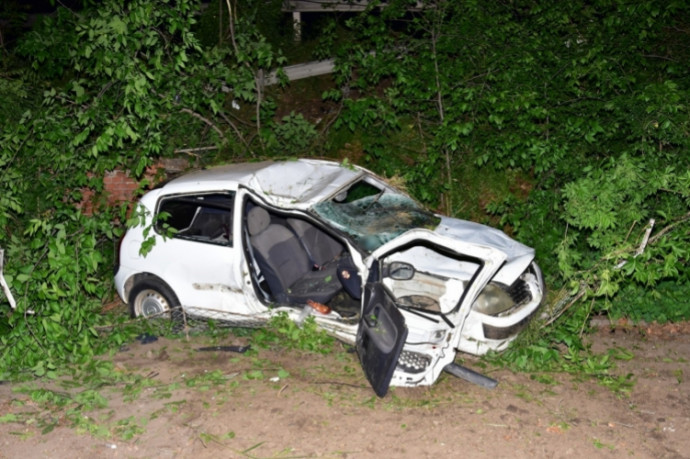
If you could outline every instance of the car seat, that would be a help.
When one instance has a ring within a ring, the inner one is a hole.
[[[313,264],[307,252],[293,232],[284,225],[271,222],[271,217],[267,210],[257,206],[250,210],[247,217],[247,227],[254,256],[275,301],[286,304],[306,304],[307,300],[311,300],[321,303],[326,303],[342,290],[342,286],[338,280],[336,273],[337,266],[335,263],[322,269],[315,269]]]

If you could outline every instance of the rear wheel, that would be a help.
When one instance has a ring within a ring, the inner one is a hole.
[[[137,283],[132,290],[129,296],[129,300],[130,310],[132,317],[159,318],[172,318],[172,312],[179,307],[179,301],[173,291],[163,282],[155,278],[147,278]]]

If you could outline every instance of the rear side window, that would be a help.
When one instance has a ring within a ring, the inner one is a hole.
[[[156,230],[160,233],[165,233],[164,225],[174,228],[176,234],[172,237],[229,246],[232,246],[232,214],[234,203],[234,193],[225,192],[223,193],[213,193],[189,195],[177,195],[162,198],[159,202],[156,223]]]

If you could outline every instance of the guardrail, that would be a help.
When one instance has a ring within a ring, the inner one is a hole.
[[[322,75],[332,73],[335,61],[334,59],[327,59],[325,60],[315,61],[283,67],[283,71],[289,81],[297,80]],[[273,71],[263,78],[262,85],[272,85],[278,83],[277,71]]]

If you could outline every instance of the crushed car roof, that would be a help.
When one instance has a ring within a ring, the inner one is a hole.
[[[166,193],[199,191],[225,189],[236,190],[238,185],[248,186],[255,191],[261,193],[266,200],[277,206],[289,205],[295,208],[307,208],[314,203],[322,200],[367,171],[357,166],[345,165],[331,161],[303,159],[278,162],[269,161],[250,163],[229,164],[188,173],[170,181],[163,188]]]

